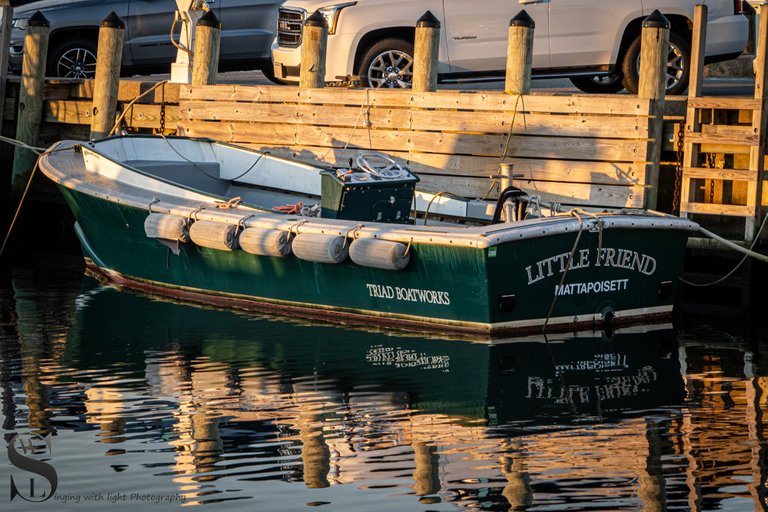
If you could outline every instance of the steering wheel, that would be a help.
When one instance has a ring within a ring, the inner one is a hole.
[[[362,153],[357,158],[357,164],[360,169],[374,176],[387,179],[394,179],[402,177],[405,171],[396,161],[386,155],[375,153]]]

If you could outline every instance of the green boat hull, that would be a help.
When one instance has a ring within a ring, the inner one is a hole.
[[[689,231],[678,229],[613,228],[599,231],[577,230],[527,238],[509,239],[484,248],[415,243],[410,247],[411,261],[405,270],[397,271],[366,267],[347,261],[336,265],[312,262],[293,257],[282,258],[251,255],[240,250],[226,251],[201,247],[191,243],[181,244],[179,254],[144,233],[144,224],[148,211],[60,186],[76,218],[78,236],[91,269],[120,285],[188,300],[337,322],[444,332],[470,332],[500,335],[512,332],[540,331],[545,323],[553,330],[563,330],[610,320],[625,323],[668,317],[671,312]],[[566,264],[573,253],[571,267]]]

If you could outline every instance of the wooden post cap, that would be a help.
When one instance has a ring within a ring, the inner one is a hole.
[[[314,13],[305,20],[304,26],[316,27],[320,28],[324,27],[327,28],[327,23],[326,19],[319,11],[315,11]]]
[[[428,10],[419,19],[416,26],[420,28],[441,28],[441,22],[436,18],[432,12]]]
[[[213,10],[209,10],[197,21],[197,26],[203,26],[212,28],[216,28],[220,29],[221,25],[220,21],[216,16]]]
[[[530,28],[535,28],[535,22],[525,10],[522,10],[510,20],[509,25],[510,27],[515,26]]]
[[[654,10],[648,17],[644,19],[643,24],[642,23],[643,28],[664,28],[669,29],[671,25],[668,19],[658,10]]]
[[[28,27],[43,27],[50,28],[50,23],[48,19],[44,16],[42,12],[37,11],[28,19]]]
[[[103,19],[99,27],[105,28],[120,29],[125,29],[125,24],[123,20],[113,11]]]

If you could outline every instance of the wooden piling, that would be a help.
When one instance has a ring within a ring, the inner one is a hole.
[[[437,447],[432,445],[428,445],[423,442],[415,441],[411,444],[414,451],[414,460],[415,468],[413,476],[414,482],[413,488],[416,495],[421,496],[436,494],[440,490],[439,467],[439,457]]]
[[[749,202],[755,201],[755,214],[747,219],[745,229],[745,240],[753,240],[763,215],[762,200],[763,175],[765,168],[766,139],[765,134],[768,127],[768,92],[766,88],[766,78],[768,78],[768,4],[764,3],[760,5],[759,15],[760,23],[757,38],[757,44],[755,64],[755,78],[754,99],[759,101],[759,107],[753,110],[752,117],[752,132],[758,134],[757,145],[750,147],[749,169],[755,171],[756,179],[749,184],[748,197]]]
[[[535,22],[524,9],[510,20],[508,34],[508,42],[505,89],[506,94],[528,94],[530,89],[532,60],[532,53]]]
[[[24,43],[21,83],[17,120],[16,139],[33,147],[38,144],[40,127],[42,122],[43,104],[43,89],[50,29],[50,24],[41,12],[37,11],[29,18]],[[18,147],[15,149],[12,176],[12,185],[13,205],[21,196],[29,176],[35,164],[37,156],[33,151]]]
[[[300,79],[300,88],[323,88],[325,76],[328,27],[325,18],[316,10],[311,16],[306,19],[303,30],[302,41]]]
[[[694,9],[693,32],[691,50],[691,65],[689,73],[688,102],[686,117],[684,155],[683,168],[693,168],[698,167],[699,153],[699,145],[687,141],[688,135],[700,132],[700,120],[696,113],[696,108],[691,106],[692,100],[702,95],[704,59],[704,52],[706,37],[706,31],[708,15],[708,9],[706,5],[698,4]],[[690,180],[681,179],[680,205],[690,200]],[[687,213],[681,210],[680,215],[687,218]]]
[[[430,11],[428,11],[417,21],[415,36],[412,89],[416,92],[434,92],[437,88],[437,72],[439,48],[439,42],[441,23]]]
[[[649,120],[649,137],[647,151],[646,183],[645,208],[656,209],[658,196],[659,165],[662,142],[664,104],[666,89],[666,72],[668,55],[670,22],[658,10],[654,10],[643,22],[640,56],[640,65],[638,99],[650,100],[651,104]]]
[[[113,11],[100,24],[95,75],[90,138],[94,139],[106,137],[110,134],[115,123],[118,91],[122,58],[125,25],[122,19]]]
[[[211,9],[199,19],[196,25],[193,59],[192,83],[199,85],[214,85],[216,82],[219,58],[221,26],[220,22]]]

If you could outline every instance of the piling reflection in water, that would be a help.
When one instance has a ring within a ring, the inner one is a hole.
[[[524,339],[498,345],[402,336],[289,323],[156,300],[72,280],[38,282],[28,273],[17,273],[1,290],[3,430],[54,433],[62,458],[56,459],[61,492],[79,492],[96,484],[105,488],[181,493],[189,504],[241,500],[242,508],[294,509],[310,504],[333,503],[333,510],[386,509],[531,509],[551,507],[659,510],[673,508],[703,510],[741,501],[762,508],[766,498],[762,407],[766,382],[747,356],[733,344],[719,346],[695,333],[677,342],[675,331],[661,327],[634,332]]]

